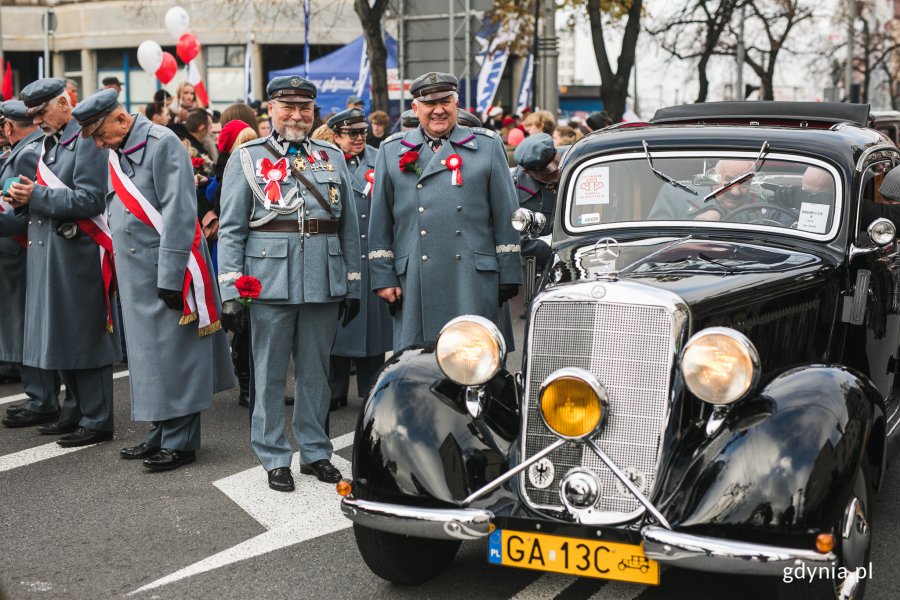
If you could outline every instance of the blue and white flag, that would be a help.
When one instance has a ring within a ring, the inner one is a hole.
[[[370,72],[370,68],[367,47],[367,43],[364,41],[362,45],[359,68],[359,74],[354,94],[362,98],[364,97],[364,93],[367,89]]]
[[[309,54],[309,37],[310,15],[311,10],[310,5],[310,0],[304,0],[303,6],[304,12],[304,23],[305,27],[304,31],[305,35],[304,42],[304,55],[305,77],[309,78],[309,67],[310,63]]]
[[[246,45],[245,54],[244,72],[245,90],[245,102],[249,104],[256,99],[256,95],[253,84],[252,55],[252,50],[253,36],[251,34]]]
[[[505,26],[503,32],[499,31],[501,25],[499,21],[495,22],[487,11],[483,19],[483,24],[481,28],[476,34],[476,40],[481,46],[482,50],[477,57],[478,62],[482,65],[478,77],[476,91],[476,112],[483,120],[487,120],[487,112],[493,103],[498,87],[509,57],[509,52],[505,47],[501,48],[509,36],[509,32]]]
[[[524,67],[515,110],[516,114],[522,115],[524,110],[531,105],[533,74],[533,55],[529,54]]]

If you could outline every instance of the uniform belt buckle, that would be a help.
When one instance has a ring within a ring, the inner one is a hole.
[[[306,232],[310,234],[319,234],[319,218],[311,218],[306,221]]]

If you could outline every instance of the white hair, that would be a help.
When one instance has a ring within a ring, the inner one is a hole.
[[[452,95],[456,101],[457,103],[459,100],[459,96],[457,92],[453,92]],[[417,98],[413,98],[412,100],[412,104],[421,104],[421,101]]]
[[[64,102],[70,107],[68,108],[73,108],[72,102],[70,97],[67,91],[64,90],[64,91],[57,96],[54,100],[59,100],[57,99],[62,98],[66,101]]]

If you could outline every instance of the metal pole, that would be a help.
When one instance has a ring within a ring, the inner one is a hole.
[[[471,0],[465,0],[465,23],[464,27],[465,43],[465,68],[464,72],[465,78],[465,90],[466,106],[473,109],[475,105],[471,101],[471,64],[472,60],[471,53]]]
[[[454,0],[448,0],[449,8],[449,16],[448,23],[449,21],[448,39],[449,67],[448,72],[454,75],[455,67],[455,56],[454,39],[455,35],[454,26],[455,17],[454,12]]]
[[[558,113],[559,103],[557,64],[558,54],[558,40],[556,36],[555,16],[556,6],[555,1],[547,1],[543,7],[543,18],[541,47],[543,56],[542,61],[543,65],[542,70],[544,77],[542,83],[544,98],[541,109],[551,112],[555,117]]]
[[[532,91],[533,89],[531,110],[535,111],[540,104],[539,96],[541,95],[541,86],[544,80],[542,69],[543,65],[543,61],[540,57],[539,32],[540,0],[535,0],[534,13],[534,32],[532,48]]]
[[[43,15],[44,35],[44,52],[43,50],[44,77],[49,77],[51,72],[49,59],[50,13],[48,9]]]
[[[738,39],[736,51],[736,70],[735,97],[739,100],[745,100],[743,74],[743,70],[745,58],[744,31],[745,13],[745,7],[742,3],[739,15],[739,20]]]
[[[853,52],[854,30],[854,25],[856,18],[856,0],[848,0],[848,7],[847,52],[845,76],[845,101],[850,102],[853,74]]]
[[[405,84],[406,75],[405,62],[405,0],[399,0],[399,9],[397,17],[398,21],[398,73],[400,81],[400,112],[406,111]]]
[[[0,0],[0,71],[5,77],[5,65],[3,44],[2,21],[2,0]]]

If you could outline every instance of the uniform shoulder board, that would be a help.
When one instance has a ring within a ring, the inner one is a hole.
[[[491,130],[480,127],[470,128],[474,133],[486,136],[491,138],[495,137],[495,132]]]
[[[172,132],[169,129],[156,124],[152,124],[148,132],[148,135],[156,139],[161,139],[168,132]]]
[[[266,137],[258,137],[260,138],[255,138],[244,143],[240,147],[242,148],[265,143],[269,139]]]
[[[322,140],[315,139],[311,139],[311,143],[324,146],[330,149],[339,150],[338,146],[332,143]]]
[[[405,134],[405,132],[398,132],[393,134],[381,142],[384,143],[391,142],[397,140],[402,139]]]

